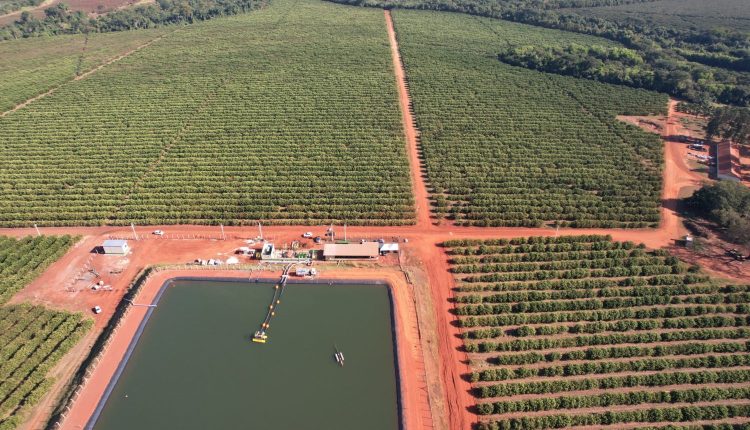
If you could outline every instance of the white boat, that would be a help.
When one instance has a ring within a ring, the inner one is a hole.
[[[343,367],[344,365],[344,356],[343,352],[339,351],[337,347],[335,347],[335,352],[334,357],[336,361],[339,365]]]

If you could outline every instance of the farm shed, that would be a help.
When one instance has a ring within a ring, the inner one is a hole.
[[[397,243],[385,243],[380,246],[380,251],[381,255],[384,255],[388,253],[398,253],[399,251],[399,244]]]
[[[360,244],[327,244],[324,246],[323,255],[325,260],[342,259],[373,259],[379,257],[379,243],[375,242],[367,242]]]
[[[737,145],[733,145],[730,141],[727,141],[716,144],[716,177],[721,180],[728,180],[737,182],[741,181],[741,169],[739,149]]]
[[[124,255],[128,253],[130,249],[126,240],[105,240],[102,246],[104,254],[113,255]]]

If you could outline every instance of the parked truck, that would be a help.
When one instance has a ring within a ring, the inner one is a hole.
[[[309,276],[313,276],[317,275],[317,270],[314,268],[297,268],[295,273],[297,277],[298,276],[302,277]]]

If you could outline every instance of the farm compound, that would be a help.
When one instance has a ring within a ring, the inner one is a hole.
[[[325,260],[346,259],[374,259],[379,256],[380,248],[379,243],[375,242],[366,242],[359,244],[327,244],[324,246],[323,255]]]

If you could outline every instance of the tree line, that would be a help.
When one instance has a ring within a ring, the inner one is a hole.
[[[750,245],[750,189],[739,183],[727,181],[720,181],[703,187],[686,200],[687,206],[700,216],[714,222],[723,229],[725,234],[730,241],[741,244]]]
[[[560,47],[531,45],[511,47],[501,50],[497,57],[504,63],[540,71],[594,80],[607,83],[624,85],[667,93],[679,98],[704,105],[712,101],[716,101],[743,106],[750,104],[750,81],[747,76],[724,70],[710,73],[701,66],[686,62],[668,61],[656,57],[651,53],[640,53],[636,50],[621,47],[587,46],[572,44]],[[743,58],[723,63],[723,68],[740,71],[750,69],[750,58]]]
[[[107,32],[151,28],[171,24],[192,23],[222,16],[233,15],[254,10],[264,6],[268,0],[158,0],[153,4],[114,11],[95,18],[89,18],[84,11],[73,11],[63,2],[45,9],[43,18],[36,18],[28,12],[23,12],[18,20],[9,25],[0,28],[0,40],[8,40],[35,36],[97,32]]]
[[[537,0],[519,0],[507,2],[496,2],[484,0],[330,0],[340,3],[389,8],[404,8],[458,12],[507,20],[537,26],[597,36],[618,42],[635,51],[644,61],[645,75],[652,71],[659,78],[654,78],[653,87],[638,85],[646,76],[641,76],[637,79],[623,79],[623,84],[642,88],[657,89],[703,105],[716,101],[739,106],[750,106],[750,35],[743,32],[723,29],[705,30],[680,28],[661,25],[639,19],[615,20],[582,15],[568,11],[557,10],[560,6],[567,7],[599,6],[598,0],[580,1],[573,0],[564,5],[558,2],[549,2],[548,6]],[[580,62],[588,61],[595,63],[600,60],[594,55],[581,58]],[[623,3],[602,1],[602,5],[609,3]],[[603,79],[605,75],[594,75]]]

